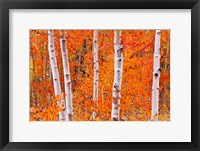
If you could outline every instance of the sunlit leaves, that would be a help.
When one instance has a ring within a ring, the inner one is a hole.
[[[112,92],[114,73],[114,48],[113,44],[114,40],[114,34],[113,30],[99,30],[98,38],[99,74],[98,101],[93,101],[93,34],[93,30],[66,30],[66,48],[67,46],[72,85],[73,101],[73,108],[74,112],[73,117],[73,121],[92,121],[92,114],[94,110],[96,113],[96,121],[111,121],[111,112]],[[151,114],[151,98],[153,70],[153,62],[154,42],[155,30],[123,30],[120,38],[124,47],[123,53],[124,55],[121,96],[120,111],[120,118],[124,121],[145,121],[150,120]],[[60,46],[60,33],[58,30],[54,30],[54,42],[56,55],[60,77],[62,92],[59,96],[54,96],[53,84],[52,80],[51,69],[49,61],[48,48],[48,36],[47,30],[31,30],[30,33],[30,121],[57,121],[59,112],[65,108],[65,104],[59,105],[59,99],[64,100],[64,81],[63,76],[62,58]],[[161,35],[161,66],[160,89],[159,116],[158,114],[159,120],[170,120],[170,30],[162,30]]]

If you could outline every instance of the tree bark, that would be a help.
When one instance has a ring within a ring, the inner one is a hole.
[[[121,37],[120,39],[121,34],[121,31],[114,30],[114,53],[114,76],[113,91],[112,108],[111,118],[115,121],[121,120],[120,119],[120,103],[121,93],[120,95],[122,80],[123,62],[123,51],[122,53],[123,47],[121,43]]]
[[[58,69],[56,57],[55,53],[54,44],[54,37],[53,32],[52,30],[48,30],[48,47],[50,62],[52,74],[53,79],[54,91],[55,96],[60,95],[61,95],[61,90],[60,81]],[[59,102],[60,104],[60,99]]]
[[[160,70],[160,56],[161,58],[160,53],[160,40],[161,30],[156,30],[155,33],[155,37],[154,54],[154,60],[153,75],[152,92],[152,110],[151,119],[155,121],[159,120],[158,119],[158,115],[159,101],[159,86]]]
[[[93,55],[94,67],[94,75],[93,90],[93,100],[95,100],[95,102],[98,98],[98,68],[99,70],[98,61],[98,30],[94,30],[94,38],[93,42],[94,48],[93,47],[94,51]]]
[[[98,57],[98,30],[94,30],[93,39],[93,52],[94,50],[93,55],[94,70],[94,74],[93,89],[93,100],[96,101],[98,100],[98,85],[99,77],[98,73],[99,75],[98,71],[99,72]],[[96,115],[93,111],[93,119],[94,121],[96,117],[94,116]],[[96,102],[95,103],[96,105]]]
[[[63,67],[64,73],[64,79],[65,95],[66,93],[65,100],[65,110],[61,113],[60,117],[62,120],[63,121],[72,121],[73,110],[72,103],[72,96],[71,81],[70,72],[68,56],[68,51],[66,47],[65,31],[62,30],[61,33],[60,41],[62,56]]]

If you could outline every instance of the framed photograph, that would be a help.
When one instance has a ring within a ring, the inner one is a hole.
[[[110,0],[106,1],[100,0],[96,1],[82,0],[78,1],[62,0],[1,0],[0,7],[1,42],[0,55],[1,59],[0,68],[0,97],[0,138],[0,147],[2,151],[27,150],[130,150],[187,150],[200,151],[199,111],[200,107],[198,92],[199,86],[199,52],[200,21],[199,17],[200,5],[199,0],[153,0],[149,1],[143,0]]]

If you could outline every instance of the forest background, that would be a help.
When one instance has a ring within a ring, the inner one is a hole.
[[[68,57],[71,81],[73,113],[71,119],[73,121],[112,121],[112,113],[113,91],[115,58],[114,43],[115,37],[114,30],[98,30],[97,44],[98,48],[98,96],[95,101],[93,95],[94,83],[94,30],[66,30],[62,32],[59,30],[53,30],[54,44],[55,54],[57,62],[61,91],[61,94],[55,96],[52,72],[49,54],[49,39],[48,30],[30,30],[30,121],[59,121],[59,112],[62,112],[67,105],[58,103],[59,99],[63,100],[67,97],[65,91],[64,72],[61,45],[61,38],[64,34],[66,48],[68,52]],[[123,54],[123,63],[122,78],[120,94],[120,121],[152,121],[152,91],[154,68],[155,34],[156,30],[121,30],[120,43],[123,47],[121,51]],[[159,102],[158,121],[166,121],[170,120],[170,30],[161,30],[160,37],[160,63]]]

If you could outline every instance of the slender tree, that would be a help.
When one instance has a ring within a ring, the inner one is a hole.
[[[65,110],[60,114],[62,115],[60,115],[63,121],[72,121],[73,108],[72,107],[72,93],[71,82],[70,71],[68,57],[68,48],[67,50],[66,46],[65,31],[63,30],[61,30],[60,43],[61,50],[62,54],[62,58],[64,74],[64,79],[65,95]]]
[[[55,96],[60,95],[61,95],[61,91],[60,80],[59,75],[57,62],[56,57],[54,46],[54,37],[53,32],[52,30],[48,30],[48,47],[50,62],[52,74],[53,79],[54,91]],[[62,100],[59,100],[59,103],[61,103],[60,101]],[[61,120],[60,118],[59,120]]]
[[[154,53],[154,60],[153,75],[152,92],[152,108],[151,119],[155,121],[159,120],[158,119],[158,115],[159,101],[159,86],[160,70],[160,44],[161,30],[156,30],[155,32],[155,36]]]
[[[114,33],[114,76],[113,91],[112,108],[112,113],[111,118],[116,121],[120,120],[120,101],[121,93],[120,95],[122,80],[123,62],[123,51],[122,53],[123,47],[121,41],[120,35],[121,37],[121,31],[115,30]]]
[[[98,100],[98,88],[99,74],[98,76],[99,72],[98,57],[98,30],[94,30],[93,37],[93,51],[94,51],[93,53],[94,73],[93,89],[93,100],[96,101]],[[94,111],[93,113],[93,120],[95,120],[95,116],[96,114]],[[96,102],[95,103],[96,105]]]

